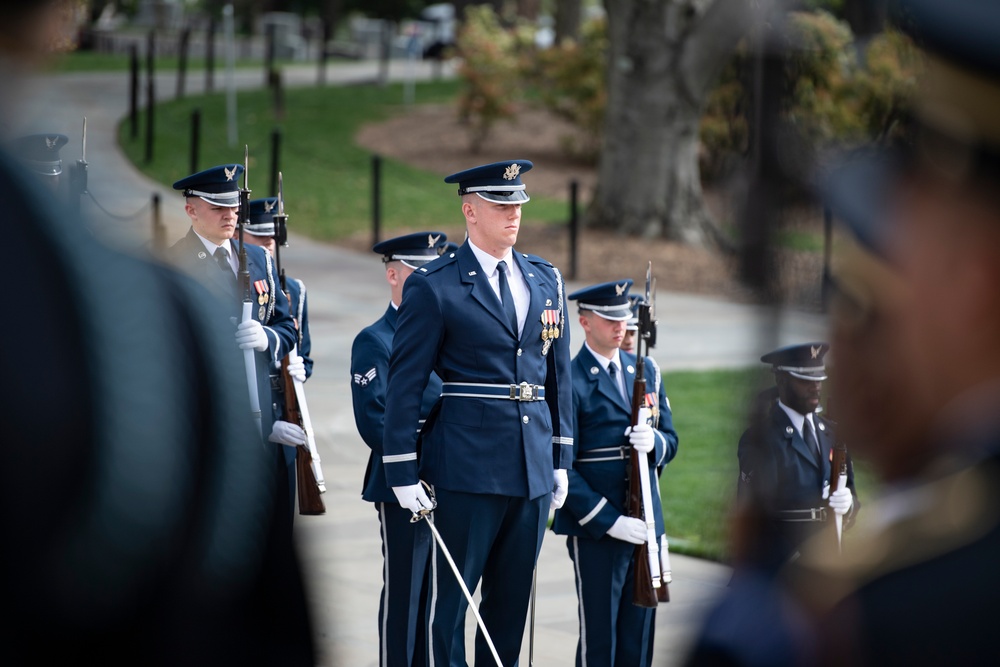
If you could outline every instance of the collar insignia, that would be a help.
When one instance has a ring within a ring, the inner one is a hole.
[[[428,248],[432,248],[436,246],[439,240],[441,235],[432,235],[428,234]]]
[[[235,165],[231,171],[228,167],[224,167],[224,171],[227,181],[231,181],[235,175],[236,171]]]
[[[520,164],[513,163],[507,167],[503,175],[503,180],[513,180],[517,178],[519,174],[520,170]]]

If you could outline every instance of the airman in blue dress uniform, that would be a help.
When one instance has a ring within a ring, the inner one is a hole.
[[[439,232],[420,232],[382,241],[372,248],[382,256],[391,293],[390,303],[382,317],[357,335],[352,346],[351,367],[351,385],[356,426],[364,441],[372,449],[365,475],[362,498],[374,504],[379,516],[384,559],[382,592],[379,609],[380,667],[422,665],[426,663],[426,629],[424,619],[428,559],[432,540],[429,529],[421,523],[411,525],[412,512],[400,506],[387,481],[382,459],[386,393],[390,359],[404,283],[413,272],[439,257],[447,236]],[[422,395],[419,421],[413,427],[418,431],[440,395],[442,385],[439,377],[433,372]]]
[[[237,279],[239,245],[233,238],[236,231],[239,201],[239,178],[243,171],[242,164],[216,166],[174,182],[173,189],[182,190],[186,199],[185,210],[193,225],[186,235],[167,250],[167,258],[207,287],[219,300],[222,307],[220,316],[236,323],[235,340],[239,349],[255,349],[258,393],[261,406],[271,405],[272,400],[268,369],[283,358],[297,342],[297,335],[287,299],[279,288],[279,278],[271,256],[263,249],[245,242],[252,295],[255,301],[251,320],[240,323],[242,298]],[[275,446],[275,467],[278,474],[276,500],[289,518],[286,466],[283,452]],[[270,410],[264,410],[262,416],[262,433],[271,434],[273,418]]]
[[[515,665],[520,651],[536,561],[551,507],[560,507],[565,496],[566,472],[572,461],[572,399],[569,344],[565,323],[564,285],[560,273],[546,259],[513,251],[520,224],[521,205],[529,200],[520,176],[533,166],[524,159],[479,166],[447,177],[446,183],[457,183],[469,239],[458,249],[417,270],[405,284],[391,356],[383,447],[385,475],[401,506],[417,514],[435,507],[420,481],[429,483],[436,497],[436,508],[430,516],[471,591],[482,581],[481,617],[504,665]],[[436,544],[431,557],[428,649],[434,665],[465,665],[464,627],[467,602]],[[432,369],[443,379],[442,395],[421,430],[419,462],[416,428],[422,406],[422,396]],[[476,664],[493,663],[482,629],[476,635]]]
[[[296,492],[296,472],[295,463],[299,446],[306,446],[306,433],[299,425],[284,420],[286,396],[280,361],[270,365],[269,372],[272,397],[271,408],[274,421],[269,440],[282,445],[287,471],[290,500],[290,508],[293,520]],[[302,382],[312,376],[313,362],[310,356],[311,344],[308,322],[307,293],[303,282],[285,274],[285,286],[293,319],[297,330],[295,354],[288,353],[288,372],[294,378]],[[269,197],[249,201],[249,223],[245,225],[244,242],[265,249],[273,259],[276,255],[276,230],[274,220],[278,210],[278,197]]]
[[[852,465],[848,464],[848,485],[830,494],[832,449],[835,439],[833,424],[818,414],[821,384],[826,378],[824,358],[830,346],[824,342],[813,342],[780,348],[762,356],[760,361],[771,365],[775,374],[777,395],[756,408],[757,416],[739,441],[738,452],[740,475],[738,494],[741,498],[751,497],[775,522],[777,544],[772,544],[774,559],[779,562],[791,557],[802,542],[821,530],[836,512],[851,521],[858,510]]]
[[[643,666],[651,665],[655,610],[637,606],[632,603],[635,546],[646,540],[645,522],[626,515],[630,448],[647,453],[657,535],[665,534],[657,471],[676,456],[678,442],[664,388],[647,373],[652,422],[631,429],[631,404],[636,368],[636,355],[619,350],[632,309],[627,293],[633,281],[627,279],[588,287],[569,295],[569,300],[576,300],[586,340],[572,364],[573,392],[574,466],[569,472],[569,492],[564,506],[555,512],[553,531],[567,536],[568,553],[574,564],[579,613],[580,633],[576,657],[576,665]]]

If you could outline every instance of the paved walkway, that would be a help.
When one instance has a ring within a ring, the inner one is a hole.
[[[294,236],[282,257],[291,274],[304,280],[308,287],[316,373],[308,384],[308,396],[327,481],[326,516],[297,518],[297,531],[314,600],[322,666],[369,667],[377,664],[376,618],[381,572],[381,556],[375,511],[359,495],[368,452],[354,426],[348,373],[351,341],[356,333],[383,313],[388,293],[379,259]],[[46,77],[38,82],[23,122],[23,131],[61,132],[72,136],[63,160],[76,159],[82,116],[88,116],[87,159],[90,165],[90,190],[108,210],[124,213],[139,210],[154,192],[161,193],[171,243],[187,230],[178,194],[146,179],[125,160],[115,141],[116,122],[126,114],[128,82],[126,74],[77,74]],[[754,364],[760,353],[758,331],[765,315],[758,309],[716,299],[660,292],[658,306],[661,323],[658,359],[666,370],[744,366]],[[568,667],[573,664],[577,627],[572,571],[563,538],[548,534],[539,559],[534,658],[543,667]],[[655,665],[676,665],[702,615],[728,580],[728,569],[720,564],[674,555],[671,602],[658,609]],[[823,336],[823,319],[812,314],[785,314],[777,333],[762,346]],[[149,240],[149,225],[103,219],[96,222],[100,231],[129,246]],[[376,70],[372,63],[353,63],[329,68],[327,82],[373,80]],[[288,85],[310,84],[316,80],[313,66],[286,69]],[[260,71],[243,71],[237,77],[240,87],[260,86]],[[171,97],[176,82],[172,74],[160,74],[156,88]],[[199,90],[204,77],[194,74],[186,87],[192,92]],[[575,322],[571,331],[575,348],[583,338]],[[528,636],[526,632],[522,665],[528,665]],[[393,76],[403,73],[403,65],[393,65]],[[468,631],[471,638],[475,620],[469,615]],[[429,69],[421,67],[420,76],[429,76]],[[683,447],[677,465],[683,465]]]

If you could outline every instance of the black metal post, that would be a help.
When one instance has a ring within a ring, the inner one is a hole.
[[[209,19],[208,31],[206,39],[206,72],[205,89],[206,93],[211,93],[213,89],[214,61],[214,47],[215,43],[216,23],[214,16]]]
[[[327,47],[330,37],[330,23],[324,19],[321,22],[320,38],[321,42],[319,46],[318,63],[318,76],[317,85],[324,86],[326,78]]]
[[[579,230],[578,201],[578,181],[574,179],[570,181],[570,209],[569,232],[569,246],[570,280],[576,280],[578,276],[578,252]]]
[[[129,45],[130,57],[130,78],[129,101],[130,137],[134,142],[138,137],[138,113],[139,63],[138,48],[135,42]]]
[[[374,245],[380,241],[381,210],[380,202],[381,180],[381,158],[378,154],[373,154],[371,163],[372,169],[372,200],[371,204],[372,210],[372,244]]]
[[[150,30],[148,34],[147,43],[147,85],[145,155],[145,161],[148,165],[153,159],[154,129],[155,89],[154,77],[155,73],[155,30]]]
[[[266,26],[266,30],[265,43],[266,47],[265,56],[264,81],[264,86],[270,86],[272,83],[274,70],[275,50],[276,28],[275,24],[271,23]]]
[[[159,254],[166,248],[165,228],[162,222],[161,213],[161,199],[159,194],[154,193],[152,196],[152,242],[154,253]]]
[[[281,138],[282,134],[280,128],[273,128],[271,136],[271,171],[270,188],[268,192],[273,196],[277,194],[278,190],[278,176],[280,169],[280,154]]]
[[[201,115],[200,108],[195,108],[191,114],[191,136],[189,173],[193,174],[198,171],[200,140],[200,135]]]
[[[190,26],[186,26],[182,31],[180,36],[179,51],[178,74],[175,97],[179,99],[184,96],[186,73],[188,54],[190,35],[191,31]]]

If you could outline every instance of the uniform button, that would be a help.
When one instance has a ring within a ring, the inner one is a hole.
[[[529,416],[526,415],[522,417],[522,421],[524,424],[528,424],[530,420]]]
[[[516,354],[518,357],[522,356],[523,350],[520,348],[518,348],[516,352]]]

